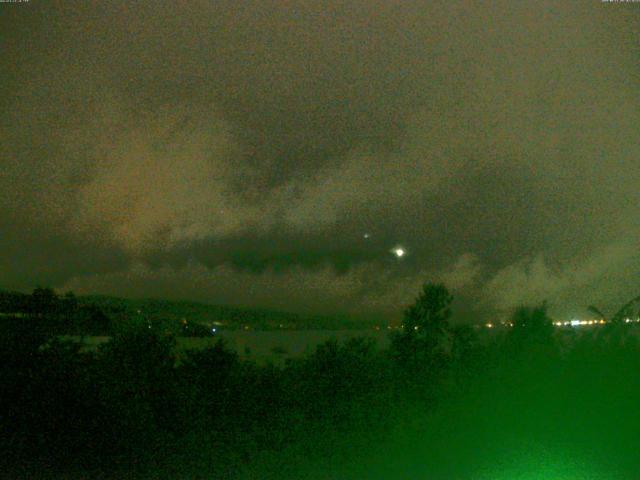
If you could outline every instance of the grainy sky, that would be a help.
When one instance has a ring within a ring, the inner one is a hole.
[[[396,315],[414,298],[422,281],[446,281],[464,314],[506,311],[520,304],[548,300],[558,316],[580,315],[591,302],[611,308],[640,289],[640,4],[591,1],[495,1],[337,0],[117,2],[32,1],[0,7],[0,287],[29,289],[39,284],[77,292],[164,297],[327,313]],[[398,245],[408,252],[400,259],[389,251]]]

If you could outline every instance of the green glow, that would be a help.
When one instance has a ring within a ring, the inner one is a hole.
[[[581,456],[576,457],[575,453],[567,452],[564,456],[560,453],[552,454],[545,452],[525,452],[508,461],[501,462],[497,465],[487,468],[481,480],[597,480],[611,478],[602,473]]]

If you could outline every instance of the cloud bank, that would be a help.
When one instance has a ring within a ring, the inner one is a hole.
[[[25,5],[8,7],[1,28],[7,33],[0,68],[4,88],[0,96],[0,249],[0,286],[29,289],[37,284],[146,296],[169,295],[225,303],[241,300],[248,305],[390,314],[412,299],[423,280],[443,280],[479,312],[505,311],[522,302],[552,301],[558,315],[574,315],[594,300],[610,306],[639,290],[637,240],[640,229],[639,106],[638,19],[630,5],[541,2],[324,2],[300,0],[274,6],[263,2],[201,2],[154,5]],[[389,248],[400,243],[410,253],[400,261],[389,256]]]

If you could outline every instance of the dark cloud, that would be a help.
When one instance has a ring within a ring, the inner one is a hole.
[[[444,279],[480,310],[502,309],[548,297],[561,315],[572,313],[594,299],[609,304],[638,291],[638,207],[640,203],[638,17],[633,5],[542,2],[315,2],[299,0],[276,3],[246,2],[96,3],[46,5],[39,2],[3,5],[0,109],[0,218],[3,285],[23,288],[40,283],[121,294],[162,295],[298,309],[321,308],[337,311],[393,312],[412,299],[422,279]],[[399,261],[388,253],[398,243],[409,253]]]

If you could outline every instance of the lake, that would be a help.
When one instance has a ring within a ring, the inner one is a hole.
[[[336,339],[341,343],[351,338],[364,337],[373,339],[380,348],[386,348],[389,344],[389,330],[362,329],[358,330],[277,330],[269,331],[247,330],[235,330],[221,331],[209,337],[176,337],[178,355],[189,350],[200,350],[213,345],[222,337],[227,343],[228,347],[236,351],[240,356],[260,362],[284,360],[284,358],[299,357],[312,353],[316,347],[330,339]],[[109,341],[111,337],[105,336],[62,336],[63,339],[82,341],[87,351],[96,351],[99,345]]]

